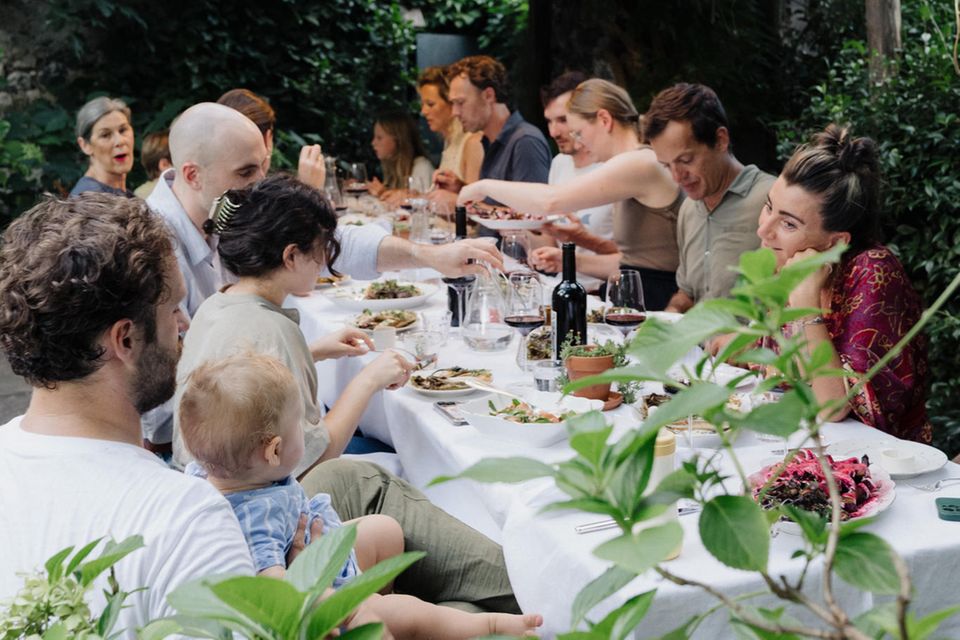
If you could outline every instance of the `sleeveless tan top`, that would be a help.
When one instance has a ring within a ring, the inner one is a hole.
[[[679,264],[679,251],[677,241],[677,222],[679,209],[684,197],[680,191],[674,201],[666,207],[660,208],[649,207],[632,198],[613,204],[613,237],[623,255],[622,264],[670,272],[675,272]]]
[[[462,125],[458,119],[454,118],[450,126],[450,131],[449,135],[446,139],[444,148],[442,152],[440,164],[439,168],[449,170],[455,173],[461,180],[465,180],[464,171],[464,149],[468,142],[474,139],[475,134],[468,133],[463,130]]]

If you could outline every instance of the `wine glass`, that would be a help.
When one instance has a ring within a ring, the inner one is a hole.
[[[539,276],[531,271],[517,271],[510,274],[506,317],[504,322],[518,331],[521,337],[516,358],[517,364],[523,369],[527,369],[526,338],[532,330],[543,325],[545,320],[542,303],[543,299],[543,289]]]
[[[366,165],[361,162],[350,163],[350,181],[345,190],[355,193],[365,192],[367,189],[366,184],[368,179]]]
[[[617,273],[610,276],[607,283],[606,296],[607,306],[604,312],[604,320],[607,324],[619,328],[625,336],[633,329],[645,320],[645,310],[642,284],[639,272],[629,269],[619,269]]]
[[[504,230],[502,238],[502,254],[507,257],[512,258],[525,268],[527,265],[527,256],[528,250],[526,238],[524,232],[519,230]]]

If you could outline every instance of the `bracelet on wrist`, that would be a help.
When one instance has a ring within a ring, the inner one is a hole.
[[[822,315],[818,315],[811,318],[796,321],[795,324],[799,327],[803,327],[813,325],[825,325],[825,320]]]

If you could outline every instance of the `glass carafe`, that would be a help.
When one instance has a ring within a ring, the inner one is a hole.
[[[467,346],[475,351],[500,351],[508,348],[515,332],[505,321],[507,308],[504,294],[505,286],[505,276],[498,270],[482,263],[487,268],[478,275],[471,289],[466,303],[465,320],[462,324],[462,336]]]
[[[326,195],[336,208],[340,208],[343,204],[343,198],[339,186],[337,174],[337,161],[336,157],[330,156],[325,156],[324,160],[325,164],[325,178],[323,190]]]

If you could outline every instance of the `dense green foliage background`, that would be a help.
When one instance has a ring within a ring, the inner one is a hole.
[[[503,59],[510,69],[531,68],[531,42],[549,41],[550,75],[574,68],[614,79],[628,88],[642,112],[655,92],[676,81],[702,81],[716,88],[730,115],[738,157],[775,173],[795,144],[830,121],[852,122],[858,133],[876,138],[884,151],[886,234],[929,304],[960,265],[960,155],[960,79],[949,62],[954,28],[952,0],[926,0],[902,4],[904,49],[895,75],[877,87],[868,80],[863,2],[846,0],[799,3],[790,17],[779,13],[790,3],[737,0],[578,0],[527,1],[523,0],[407,0],[406,7],[422,9],[429,31],[473,35],[480,50]],[[289,166],[303,140],[323,143],[325,151],[345,158],[373,160],[367,143],[374,113],[389,108],[416,109],[413,91],[415,30],[395,3],[366,0],[234,2],[226,6],[213,0],[52,0],[46,3],[11,0],[8,17],[26,16],[48,98],[0,115],[0,226],[32,204],[41,190],[67,190],[85,168],[74,143],[73,118],[78,106],[101,93],[124,97],[132,107],[138,136],[167,126],[173,116],[193,101],[213,100],[230,87],[245,86],[270,98],[279,115],[275,167]],[[960,378],[954,354],[960,352],[960,310],[954,301],[930,329],[933,382],[930,405],[940,444],[952,453],[960,452]],[[138,164],[130,181],[137,184],[144,178]],[[548,81],[526,76],[528,84]]]
[[[928,306],[940,293],[960,269],[960,75],[953,69],[951,25],[954,13],[950,2],[929,2],[903,9],[903,51],[891,77],[878,85],[869,80],[867,49],[862,41],[849,41],[831,65],[826,78],[815,86],[810,102],[797,119],[777,123],[781,159],[787,159],[795,144],[830,121],[850,124],[857,134],[870,136],[879,142],[884,183],[882,194],[886,241],[899,255]],[[960,449],[960,373],[957,366],[960,349],[960,300],[954,298],[930,325],[930,366],[934,378],[927,407],[935,427],[935,444],[955,455]]]

